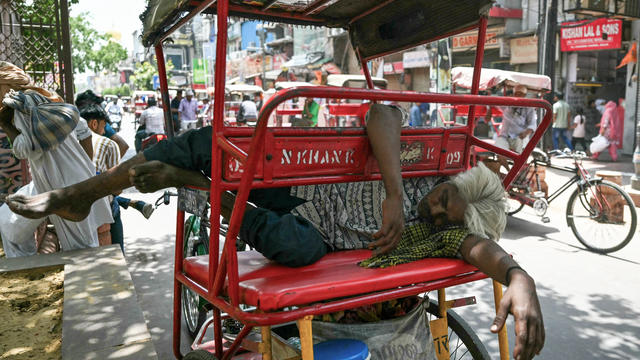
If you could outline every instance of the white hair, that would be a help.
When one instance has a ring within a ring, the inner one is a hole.
[[[467,203],[467,207],[464,214],[464,223],[471,233],[478,236],[495,240],[499,239],[504,231],[506,226],[506,201],[505,192],[500,179],[494,172],[490,170],[481,162],[477,166],[455,176],[451,181],[457,188],[459,194]]]

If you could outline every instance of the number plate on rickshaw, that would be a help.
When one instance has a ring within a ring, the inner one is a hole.
[[[188,188],[178,188],[178,209],[182,211],[201,216],[206,216],[207,204],[208,206],[209,193],[205,191],[196,189]]]

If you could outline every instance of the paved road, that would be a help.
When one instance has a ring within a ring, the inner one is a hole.
[[[566,225],[564,215],[567,193],[551,205],[550,211],[551,223],[544,224],[527,209],[509,220],[507,231],[500,242],[536,280],[545,318],[547,342],[539,359],[640,359],[640,253],[640,235],[625,248],[609,256],[594,254],[584,250]],[[150,220],[146,220],[134,210],[123,211],[127,261],[147,323],[160,359],[171,359],[171,323],[173,256],[173,246],[175,238],[175,206],[158,208]],[[497,340],[488,330],[492,317],[492,290],[487,280],[455,288],[448,293],[453,297],[475,295],[479,301],[477,305],[459,309],[489,347],[493,358],[497,358]],[[619,171],[632,172],[632,167],[628,164],[595,163],[588,167],[616,167]],[[162,194],[139,194],[129,189],[126,195],[137,199],[154,200]],[[562,181],[561,174],[550,173],[548,178],[552,190]],[[130,122],[125,122],[122,135],[132,143],[133,131]],[[514,327],[509,324],[510,335]]]

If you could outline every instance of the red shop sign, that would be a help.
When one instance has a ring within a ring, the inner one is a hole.
[[[621,48],[622,36],[622,20],[602,18],[595,20],[585,20],[577,22],[567,22],[562,24],[560,29],[561,51],[565,52],[574,51],[587,51],[611,49],[617,49]]]

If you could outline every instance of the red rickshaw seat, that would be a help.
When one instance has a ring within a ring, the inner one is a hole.
[[[307,304],[320,301],[351,296],[452,277],[478,271],[475,267],[459,259],[445,258],[431,258],[387,268],[373,269],[359,267],[358,262],[371,256],[371,250],[352,250],[329,253],[314,264],[298,268],[287,267],[271,261],[255,251],[238,252],[238,265],[240,296],[241,303],[254,306],[263,311],[271,311],[285,307]],[[206,289],[208,283],[208,255],[184,258],[183,266],[184,274]]]

